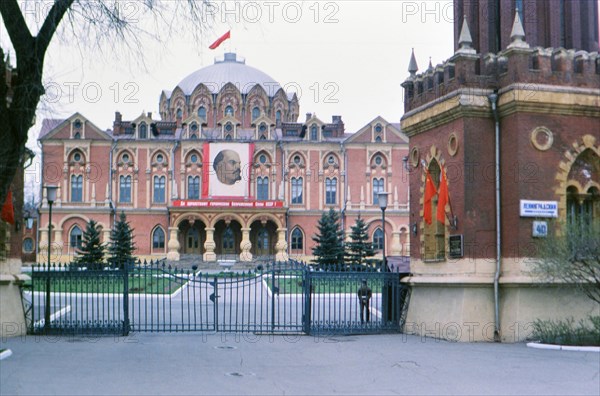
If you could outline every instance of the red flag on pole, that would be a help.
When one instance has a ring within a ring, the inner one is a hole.
[[[440,185],[439,190],[437,212],[437,220],[443,224],[445,224],[446,213],[445,212],[445,207],[449,200],[447,181],[444,169],[442,169]]]
[[[212,50],[216,49],[222,42],[230,38],[230,31],[229,31],[219,38],[212,44],[208,47]]]
[[[9,223],[13,225],[15,224],[14,211],[14,209],[12,199],[12,192],[13,191],[9,190],[5,202],[2,207],[1,214],[0,216],[2,220]]]
[[[435,195],[437,193],[436,188],[430,175],[429,171],[427,169],[426,174],[426,178],[424,200],[424,210],[423,214],[425,222],[428,224],[432,224],[432,199]]]

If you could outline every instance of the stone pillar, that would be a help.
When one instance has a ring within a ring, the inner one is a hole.
[[[21,274],[21,261],[13,257],[7,257],[7,259],[0,262],[0,338],[21,336],[26,334],[26,324],[25,319],[19,286],[29,279],[28,275]],[[0,247],[6,254],[6,256],[10,256],[10,249],[9,242],[11,238],[11,230],[13,226],[7,223],[0,222]]]
[[[108,243],[110,240],[111,229],[103,229],[103,238],[102,242],[104,243]]]
[[[406,232],[405,237],[405,242],[403,245],[403,255],[408,256],[410,256],[410,230]]]
[[[180,245],[178,239],[178,227],[169,227],[169,234],[168,249],[167,258],[168,260],[179,261],[180,257],[179,251]]]
[[[58,263],[65,260],[69,260],[73,257],[73,253],[71,253],[71,257],[68,256],[69,251],[69,247],[68,243],[70,243],[69,236],[67,236],[67,246],[65,247],[63,243],[63,232],[62,228],[55,228],[54,231],[54,240],[51,247],[51,253],[52,257],[50,261]],[[65,257],[62,256],[63,252],[67,252],[67,256]]]
[[[46,228],[41,228],[39,231],[39,237],[40,235],[39,244],[39,248],[41,252],[42,246],[47,246],[48,240],[48,229]]]
[[[207,262],[214,262],[217,258],[215,252],[216,244],[214,240],[214,234],[215,228],[206,228],[206,240],[204,246],[205,252],[203,256],[203,260]]]
[[[287,250],[287,246],[286,236],[287,228],[277,228],[277,235],[278,237],[276,245],[276,261],[280,261],[282,262],[288,260]]]
[[[241,228],[242,234],[242,240],[240,244],[241,253],[240,254],[240,261],[247,262],[252,261],[252,255],[250,251],[252,245],[250,239],[250,228]]]
[[[391,256],[400,256],[402,253],[402,247],[400,239],[400,235],[401,235],[400,231],[393,231],[392,234],[392,239],[390,248]]]
[[[345,240],[346,244],[352,242],[352,230],[351,228],[347,230],[346,229],[345,236]]]

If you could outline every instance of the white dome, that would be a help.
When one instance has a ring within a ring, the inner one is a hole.
[[[227,83],[231,83],[237,87],[242,94],[247,94],[255,85],[260,84],[270,98],[282,87],[274,79],[263,72],[250,66],[247,66],[243,60],[238,60],[235,53],[225,53],[224,60],[220,61],[215,61],[215,64],[198,70],[186,77],[177,85],[186,95],[190,95],[198,85],[202,83],[213,93],[218,93]]]

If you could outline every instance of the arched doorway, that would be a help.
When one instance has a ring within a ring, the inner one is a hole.
[[[275,247],[277,240],[277,227],[273,221],[256,221],[251,224],[250,237],[252,245],[251,252],[255,258],[263,258],[274,257],[275,253]]]
[[[215,226],[215,242],[216,246],[215,253],[225,259],[237,259],[240,253],[240,245],[242,237],[241,226],[236,220],[229,221],[219,220]]]
[[[206,238],[205,224],[201,221],[197,220],[193,221],[184,220],[179,226],[181,238],[180,243],[182,254],[199,255],[204,254],[204,245]]]

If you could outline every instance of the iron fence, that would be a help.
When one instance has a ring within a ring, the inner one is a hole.
[[[401,273],[381,272],[372,266],[351,267],[341,266],[322,270],[300,262],[271,263],[243,272],[200,272],[194,267],[186,270],[171,267],[163,261],[151,261],[113,267],[97,268],[74,267],[69,265],[37,266],[32,268],[29,298],[31,307],[29,328],[31,332],[74,333],[110,333],[127,334],[131,332],[186,332],[193,331],[271,333],[346,334],[397,332],[402,331],[410,296],[409,287],[400,282]]]

